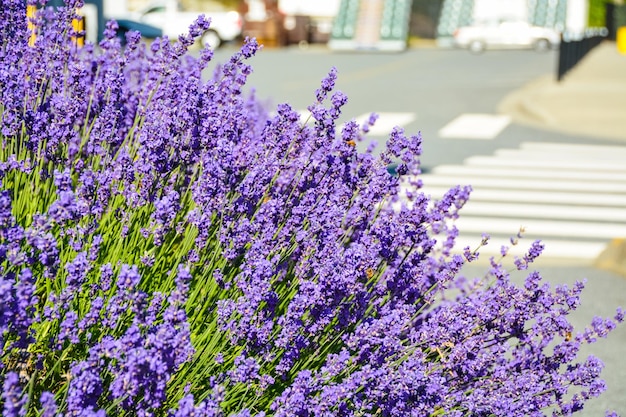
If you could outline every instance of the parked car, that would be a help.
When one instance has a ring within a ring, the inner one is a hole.
[[[201,37],[202,46],[210,46],[216,50],[224,42],[236,40],[242,34],[242,17],[237,11],[225,9],[220,3],[211,3],[212,7],[206,12],[185,11],[179,4],[172,11],[168,11],[167,0],[153,2],[139,12],[131,14],[125,19],[117,19],[120,31],[137,30],[145,37],[153,38],[157,36],[167,36],[173,40],[180,35],[188,32],[190,26],[201,13],[211,19],[210,27]]]
[[[524,21],[500,21],[498,22],[486,22],[458,28],[454,33],[454,43],[457,47],[469,49],[471,52],[478,53],[490,48],[512,49],[515,48],[530,48],[540,51],[546,51],[557,47],[560,43],[561,36],[560,32],[554,29],[546,27],[534,26]]]

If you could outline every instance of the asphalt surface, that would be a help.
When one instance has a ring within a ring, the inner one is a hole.
[[[512,92],[499,104],[498,111],[509,115],[517,123],[551,131],[584,136],[590,139],[607,139],[626,146],[626,54],[619,53],[615,42],[605,41],[591,51],[559,82],[553,74],[543,76]],[[613,239],[596,261],[596,266],[613,271],[626,277],[626,239]],[[626,390],[624,395],[626,403]]]
[[[619,54],[615,42],[605,41],[593,49],[571,70],[558,82],[554,74],[547,74],[536,79],[507,95],[498,106],[498,111],[511,117],[514,123],[542,130],[587,137],[591,140],[610,141],[626,146],[626,54]],[[540,271],[545,280],[553,284],[567,284],[571,286],[577,280],[587,280],[580,307],[570,319],[577,330],[583,329],[595,316],[611,317],[618,306],[626,307],[626,240],[614,239],[592,265],[555,264],[552,260],[538,260],[534,267]],[[622,323],[609,337],[587,347],[581,352],[581,356],[592,355],[599,357],[606,365],[602,374],[607,384],[607,391],[598,398],[591,400],[578,415],[588,417],[603,416],[608,409],[626,416],[626,332],[626,323]],[[484,265],[469,268],[468,275],[484,273]]]
[[[596,315],[604,318],[613,317],[618,306],[626,307],[626,278],[607,271],[588,266],[572,266],[568,264],[556,264],[551,260],[545,260],[540,257],[530,266],[528,271],[512,273],[513,278],[521,285],[526,274],[534,270],[539,271],[544,281],[553,286],[566,284],[570,289],[576,281],[585,281],[585,287],[581,296],[581,303],[577,310],[568,317],[576,332],[581,332]],[[626,416],[626,390],[623,385],[626,378],[626,323],[621,323],[609,336],[594,343],[582,346],[579,356],[581,360],[592,354],[606,365],[601,374],[608,389],[598,397],[588,401],[583,410],[574,415],[584,417],[603,417],[606,411],[615,411],[621,416]],[[484,276],[487,266],[482,259],[479,264],[466,267],[465,274],[469,277]],[[511,261],[503,263],[514,269]]]
[[[561,81],[557,81],[554,71],[539,70],[530,82],[525,82],[506,91],[497,105],[497,112],[510,116],[513,122],[504,133],[509,137],[532,135],[535,140],[622,145],[626,146],[626,55],[618,54],[615,42],[605,41],[587,54]],[[626,308],[626,246],[623,240],[612,241],[595,262],[567,262],[560,260],[539,258],[531,267],[539,271],[545,280],[555,285],[566,284],[570,286],[577,280],[587,280],[580,307],[571,317],[572,323],[579,332],[589,324],[594,316],[612,317],[619,306]],[[608,388],[601,396],[588,402],[584,410],[575,415],[586,417],[603,416],[608,409],[626,417],[626,323],[622,323],[606,338],[584,348],[580,356],[591,354],[601,359],[606,364],[602,374]],[[317,68],[322,61],[314,57],[318,50],[294,54],[286,58],[308,62],[296,80],[287,80],[291,68],[284,67],[278,54],[269,56],[268,60],[273,62],[270,76],[282,78],[283,90],[271,91],[282,97],[288,96],[288,102],[304,107],[325,68]],[[361,77],[369,82],[380,72],[380,77],[398,70],[411,55],[389,55],[383,66],[377,61],[367,61],[368,57],[356,54],[344,63],[344,55],[335,55],[332,60],[339,61],[348,81],[344,86],[348,88]],[[458,90],[465,88],[463,83],[474,74],[466,69],[460,73],[441,73],[439,67],[432,67],[432,83],[444,77],[449,85],[448,93],[438,90],[437,95],[447,107],[460,105]],[[373,91],[345,91],[352,100],[357,114],[362,110],[356,107],[365,103],[369,110],[394,88],[393,83]],[[476,153],[487,152],[495,145],[485,142],[476,142],[470,149],[449,145],[444,157],[462,161],[466,152]],[[428,123],[443,121],[441,108],[433,108],[433,114],[428,113],[428,106],[416,111],[425,117],[414,122],[422,129],[426,125],[426,137],[435,135],[435,125],[430,133]],[[484,102],[480,111],[489,111],[499,90],[471,100],[468,105]],[[487,266],[483,259],[477,264],[469,266],[464,272],[470,276],[483,275]],[[424,87],[420,87],[419,94],[411,91],[412,86],[401,86],[406,96],[413,96],[415,101],[423,99]],[[259,93],[265,93],[270,84],[274,89],[275,83],[259,77]],[[475,61],[490,62],[498,55],[486,53]],[[302,101],[294,92],[304,89],[308,93]],[[433,164],[448,162],[441,155]],[[418,44],[412,47],[423,49],[434,46]],[[506,145],[512,144],[518,139],[507,139]],[[256,68],[262,74],[263,61]],[[400,100],[404,95],[391,93]],[[425,155],[429,155],[432,149],[425,149]],[[516,59],[517,54],[510,54],[510,59]],[[531,72],[527,71],[519,76],[528,76]],[[446,60],[447,55],[434,59]]]
[[[511,117],[514,123],[544,130],[586,137],[591,140],[610,140],[626,146],[626,55],[619,53],[615,42],[605,41],[591,51],[558,82],[553,73],[540,77],[507,95],[498,106],[498,111]],[[614,239],[593,265],[556,264],[551,260],[539,260],[533,266],[540,271],[545,280],[553,284],[567,284],[571,286],[576,280],[587,280],[580,307],[570,319],[577,330],[581,330],[596,316],[611,317],[618,306],[626,307],[626,244],[624,239]],[[584,348],[580,356],[593,355],[599,357],[606,365],[602,374],[607,384],[607,391],[597,398],[590,401],[578,415],[588,417],[603,416],[608,409],[626,416],[626,339],[626,323],[622,323],[610,336]],[[468,275],[484,273],[484,265],[468,267]]]
[[[609,139],[626,146],[626,54],[619,54],[615,42],[606,41],[590,51],[560,82],[552,74],[541,77],[512,92],[499,104],[498,111],[511,116],[514,122],[545,130],[585,136],[590,139]],[[616,306],[626,306],[626,244],[624,239],[614,239],[590,267],[570,267],[566,265],[537,265],[543,276],[556,283],[569,283],[581,278],[587,278],[587,284],[580,309],[574,317],[576,327],[583,326],[596,315],[611,316]],[[609,389],[598,398],[591,401],[579,415],[584,416],[602,416],[607,409],[626,416],[626,389],[623,384],[626,379],[626,326],[623,322],[608,338],[588,347],[585,353],[597,355],[606,365],[603,375]]]

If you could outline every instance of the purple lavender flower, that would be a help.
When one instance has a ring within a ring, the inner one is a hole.
[[[42,393],[40,398],[41,408],[43,412],[41,417],[57,417],[57,409],[58,409],[56,401],[52,393],[46,391]]]
[[[70,262],[66,264],[67,277],[66,278],[66,290],[79,292],[84,283],[91,267],[86,253],[81,252]]]
[[[10,192],[7,190],[2,190],[0,193],[0,228],[6,228],[13,223],[13,216],[11,210],[11,203]]]
[[[155,202],[155,210],[152,215],[155,226],[154,237],[155,246],[161,244],[164,236],[170,229],[176,216],[180,209],[179,201],[180,197],[178,193],[174,190],[170,190],[160,199]]]
[[[537,272],[530,273],[521,286],[515,285],[502,262],[492,259],[485,278],[471,279],[460,275],[465,263],[477,258],[488,237],[462,255],[452,253],[458,230],[452,224],[471,195],[471,186],[457,186],[434,202],[420,191],[421,136],[394,129],[381,156],[359,153],[356,146],[376,120],[374,113],[362,127],[353,121],[337,126],[348,97],[335,89],[338,73],[334,66],[323,79],[309,108],[313,122],[305,125],[290,104],[279,104],[274,114],[244,88],[253,67],[247,61],[261,48],[255,39],[246,39],[238,52],[206,74],[213,52],[205,48],[196,58],[186,52],[211,23],[201,16],[176,43],[162,37],[145,46],[136,32],[127,35],[124,49],[116,35],[118,24],[108,21],[101,43],[77,48],[70,25],[80,1],[70,1],[62,8],[39,8],[29,28],[22,1],[6,0],[0,10],[1,135],[0,162],[0,367],[3,415],[86,416],[120,415],[217,416],[495,415],[541,415],[547,408],[563,414],[577,411],[606,388],[600,377],[602,365],[596,358],[578,359],[582,344],[607,336],[625,316],[619,308],[613,319],[597,318],[577,334],[567,316],[580,305],[582,285],[550,287]],[[537,240],[515,264],[522,270],[540,254],[544,246]],[[390,163],[397,163],[397,177],[387,172]],[[31,381],[20,380],[18,376],[40,375]]]
[[[79,415],[85,411],[94,414],[99,410],[97,403],[103,391],[103,383],[99,374],[99,368],[96,358],[90,360],[74,364],[71,369],[72,378],[69,385],[67,401],[68,412]]]
[[[78,316],[75,311],[70,311],[66,313],[66,314],[61,324],[59,333],[58,338],[58,344],[60,349],[64,341],[68,341],[73,344],[79,343],[79,339],[76,330]]]
[[[249,383],[259,378],[259,366],[256,362],[254,358],[248,357],[242,354],[236,357],[234,361],[234,365],[235,369],[229,374],[234,383]]]
[[[26,409],[27,397],[23,394],[18,375],[13,372],[7,372],[4,376],[2,391],[2,400],[3,404],[2,413],[3,417],[19,417],[25,415]]]
[[[117,287],[122,291],[126,292],[130,292],[134,290],[140,282],[141,278],[139,274],[138,269],[136,265],[128,266],[130,265],[122,265],[122,266],[117,278]]]
[[[14,347],[21,348],[25,348],[34,341],[30,327],[35,320],[35,307],[38,301],[38,297],[35,294],[36,289],[34,277],[30,269],[26,268],[20,272],[17,282],[14,287],[15,289],[15,302],[7,305],[8,306],[14,305],[14,310],[9,325],[17,337]]]

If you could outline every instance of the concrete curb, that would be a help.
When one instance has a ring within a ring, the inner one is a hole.
[[[498,107],[498,112],[509,115],[515,122],[543,129],[596,138],[626,141],[626,59],[626,55],[620,55],[614,42],[606,41],[595,48],[558,83],[554,74],[547,75],[536,79],[505,97]]]
[[[619,239],[613,239],[596,259],[593,264],[594,267],[612,272],[620,275],[626,278],[626,239],[621,238]]]
[[[532,81],[520,89],[509,94],[498,105],[498,112],[509,115],[515,122],[531,125],[541,128],[547,128],[555,123],[549,112],[538,103],[536,99],[540,94],[550,86],[553,76],[548,74]]]

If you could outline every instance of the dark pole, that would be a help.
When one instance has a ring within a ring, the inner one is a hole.
[[[616,40],[616,30],[614,17],[615,11],[615,4],[611,2],[605,2],[605,26],[608,30],[607,39],[612,40]]]

